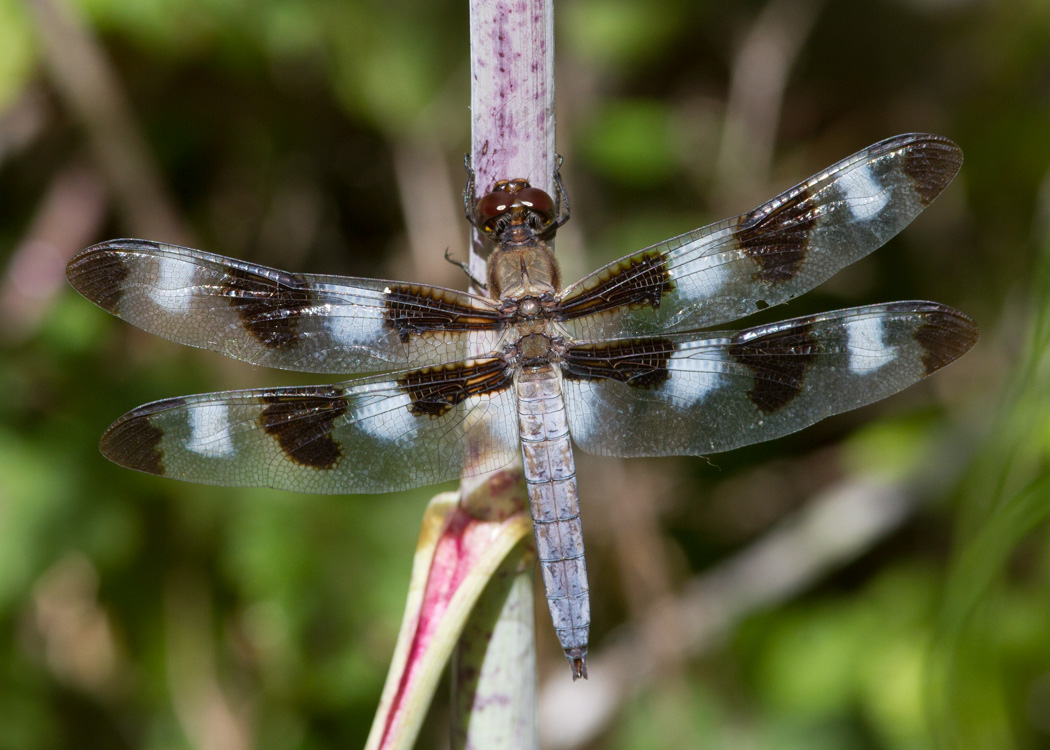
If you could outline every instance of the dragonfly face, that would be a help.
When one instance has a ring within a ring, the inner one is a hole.
[[[479,230],[501,242],[512,241],[511,231],[518,230],[522,237],[526,235],[546,238],[557,229],[555,206],[552,198],[542,190],[533,187],[524,179],[498,181],[492,191],[477,201],[472,221]]]
[[[885,243],[915,218],[949,183],[963,163],[960,148],[938,135],[910,134],[891,138],[862,150],[748,213],[692,231],[626,256],[563,288],[548,241],[568,218],[567,199],[558,179],[556,200],[522,180],[504,180],[474,204],[472,181],[465,198],[468,218],[496,244],[488,263],[487,296],[404,282],[291,273],[181,247],[140,240],[114,240],[86,249],[69,263],[67,274],[75,289],[111,313],[160,336],[260,365],[311,372],[380,374],[331,385],[234,391],[168,399],[134,409],[114,423],[101,439],[102,453],[123,466],[187,481],[327,493],[389,492],[498,469],[520,456],[524,463],[538,552],[552,618],[575,677],[585,676],[589,603],[572,447],[607,456],[703,455],[779,437],[830,416],[889,396],[957,359],[977,342],[977,327],[952,307],[925,301],[883,303],[798,318],[737,331],[704,331],[800,295]]]

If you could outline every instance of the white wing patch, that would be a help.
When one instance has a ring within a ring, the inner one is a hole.
[[[382,393],[375,400],[358,406],[351,415],[352,422],[363,432],[381,441],[394,442],[406,437],[412,438],[411,422],[414,418],[410,411],[413,399],[404,392],[392,398]]]
[[[895,359],[895,347],[884,344],[884,321],[877,318],[861,318],[847,322],[847,343],[849,355],[849,369],[855,374],[864,375],[877,370]]]
[[[157,275],[156,284],[150,287],[148,293],[151,299],[159,306],[171,312],[187,312],[194,296],[187,292],[193,286],[196,267],[193,263],[186,262],[180,259],[166,255],[155,255],[157,266]]]
[[[690,291],[689,296],[704,298],[712,297],[733,279],[731,262],[732,258],[720,253],[700,254],[684,263],[677,264],[678,256],[689,252],[693,243],[688,243],[674,253],[669,264],[668,273],[671,278]],[[731,229],[725,229],[710,236],[702,238],[702,242],[716,248],[721,247],[720,238],[731,233]]]
[[[334,311],[329,304],[325,319],[328,332],[334,342],[349,348],[364,346],[383,339],[384,335],[389,332],[384,330],[384,317],[381,310],[361,305],[351,305],[341,306],[339,311]]]
[[[677,401],[690,404],[702,403],[709,395],[723,386],[721,374],[722,364],[721,357],[713,347],[711,352],[702,358],[689,357],[690,349],[698,345],[709,349],[711,340],[686,343],[671,355],[668,365],[672,377],[665,387]]]
[[[890,191],[883,189],[875,179],[870,165],[866,164],[856,168],[841,176],[839,184],[854,218],[859,221],[866,221],[879,214],[885,208],[891,197]]]
[[[228,407],[221,403],[207,403],[193,406],[188,412],[191,435],[186,444],[186,449],[198,454],[214,458],[227,456],[235,452],[230,428]]]
[[[726,365],[718,348],[710,345],[719,341],[710,339],[702,341],[685,343],[670,356],[667,366],[671,378],[656,387],[678,408],[684,409],[703,402],[710,396],[725,386],[723,374]],[[601,380],[565,379],[564,384],[572,437],[579,443],[600,443],[602,435],[607,426],[602,423],[602,414],[618,408],[616,404],[625,385],[618,383],[606,385]],[[690,356],[692,349],[707,349],[703,356]]]

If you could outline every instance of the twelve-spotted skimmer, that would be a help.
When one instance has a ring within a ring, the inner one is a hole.
[[[523,180],[502,181],[474,204],[472,180],[464,196],[469,220],[497,244],[488,261],[487,297],[420,284],[286,272],[177,246],[139,240],[114,240],[88,248],[70,261],[67,276],[76,289],[100,307],[153,334],[260,365],[317,373],[387,373],[332,385],[233,391],[162,400],[133,409],[105,431],[100,449],[110,459],[129,468],[188,481],[326,493],[390,492],[497,469],[523,456],[536,540],[552,620],[575,677],[586,676],[589,601],[571,440],[587,452],[611,456],[703,455],[792,433],[823,418],[887,397],[954,361],[972,347],[979,335],[973,321],[953,308],[924,300],[876,304],[727,332],[700,331],[796,297],[882,245],[912,221],[950,182],[963,163],[960,148],[939,135],[896,136],[864,149],[746,214],[677,236],[616,261],[564,288],[548,241],[569,215],[560,181],[556,200]]]

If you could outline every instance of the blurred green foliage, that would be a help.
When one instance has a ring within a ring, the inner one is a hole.
[[[931,210],[882,251],[785,309],[768,311],[760,320],[892,299],[931,298],[958,306],[981,323],[983,340],[963,361],[902,396],[779,441],[704,460],[627,463],[629,475],[671,477],[661,499],[638,497],[665,532],[646,564],[661,570],[672,590],[753,543],[834,481],[873,474],[900,482],[918,498],[905,524],[788,603],[757,613],[657,685],[640,691],[592,746],[616,748],[1037,748],[1050,746],[1050,564],[1046,536],[1050,390],[1046,369],[1050,210],[1050,4],[1037,0],[1007,4],[975,0],[779,3],[785,19],[813,16],[796,36],[798,55],[765,71],[783,79],[783,102],[727,163],[721,135],[741,65],[737,57],[767,5],[679,0],[575,0],[557,7],[560,148],[575,215],[558,239],[568,278],[648,243],[746,209],[858,148],[894,133],[925,129],[951,136],[967,153],[961,176]],[[322,498],[186,485],[133,474],[104,462],[95,445],[108,422],[140,402],[197,391],[309,381],[236,364],[139,335],[57,284],[55,262],[20,267],[35,242],[89,232],[82,243],[151,230],[131,223],[86,125],[64,98],[38,36],[38,1],[0,0],[0,315],[0,748],[331,748],[363,744],[396,636],[419,518],[433,487],[392,496]],[[456,200],[469,131],[467,4],[448,0],[78,0],[72,7],[109,61],[186,231],[209,250],[297,270],[435,279],[409,248],[412,211],[433,202],[447,223],[432,234],[465,233]],[[614,628],[633,619],[627,562],[581,466],[584,518],[596,570],[594,652]],[[106,185],[102,213],[79,228],[67,226],[76,211],[46,212],[61,176],[78,164]],[[540,667],[560,673],[565,668],[539,606]],[[420,746],[440,745],[447,707],[438,704]],[[752,162],[766,125],[772,162]],[[782,52],[775,32],[762,51]],[[451,270],[440,283],[462,284]]]

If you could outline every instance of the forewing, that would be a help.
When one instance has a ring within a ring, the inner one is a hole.
[[[820,284],[843,267],[871,253],[903,229],[950,183],[962,164],[962,152],[952,141],[936,135],[910,134],[891,138],[862,150],[750,212],[679,236],[627,256],[589,275],[563,290],[559,314],[570,334],[583,339],[689,331],[730,321],[793,298]]]
[[[135,326],[179,343],[215,351],[233,358],[270,367],[321,373],[375,372],[431,365],[468,358],[467,335],[472,330],[479,344],[475,351],[490,351],[502,326],[493,303],[481,297],[443,288],[370,279],[290,273],[187,248],[141,240],[115,240],[90,247],[70,260],[66,273],[73,286],[88,299]]]
[[[977,327],[967,316],[949,307],[931,302],[899,302],[850,309],[776,323],[733,333],[636,338],[577,344],[566,352],[563,370],[571,436],[587,452],[616,456],[702,455],[728,450],[795,432],[826,417],[885,398],[918,381],[963,355],[978,339]]]
[[[229,486],[263,486],[295,491],[330,494],[396,491],[494,470],[511,461],[519,453],[512,380],[501,359],[485,359],[356,380],[343,385],[233,391],[162,400],[137,408],[116,421],[103,436],[100,449],[111,460],[129,468],[186,481]]]

